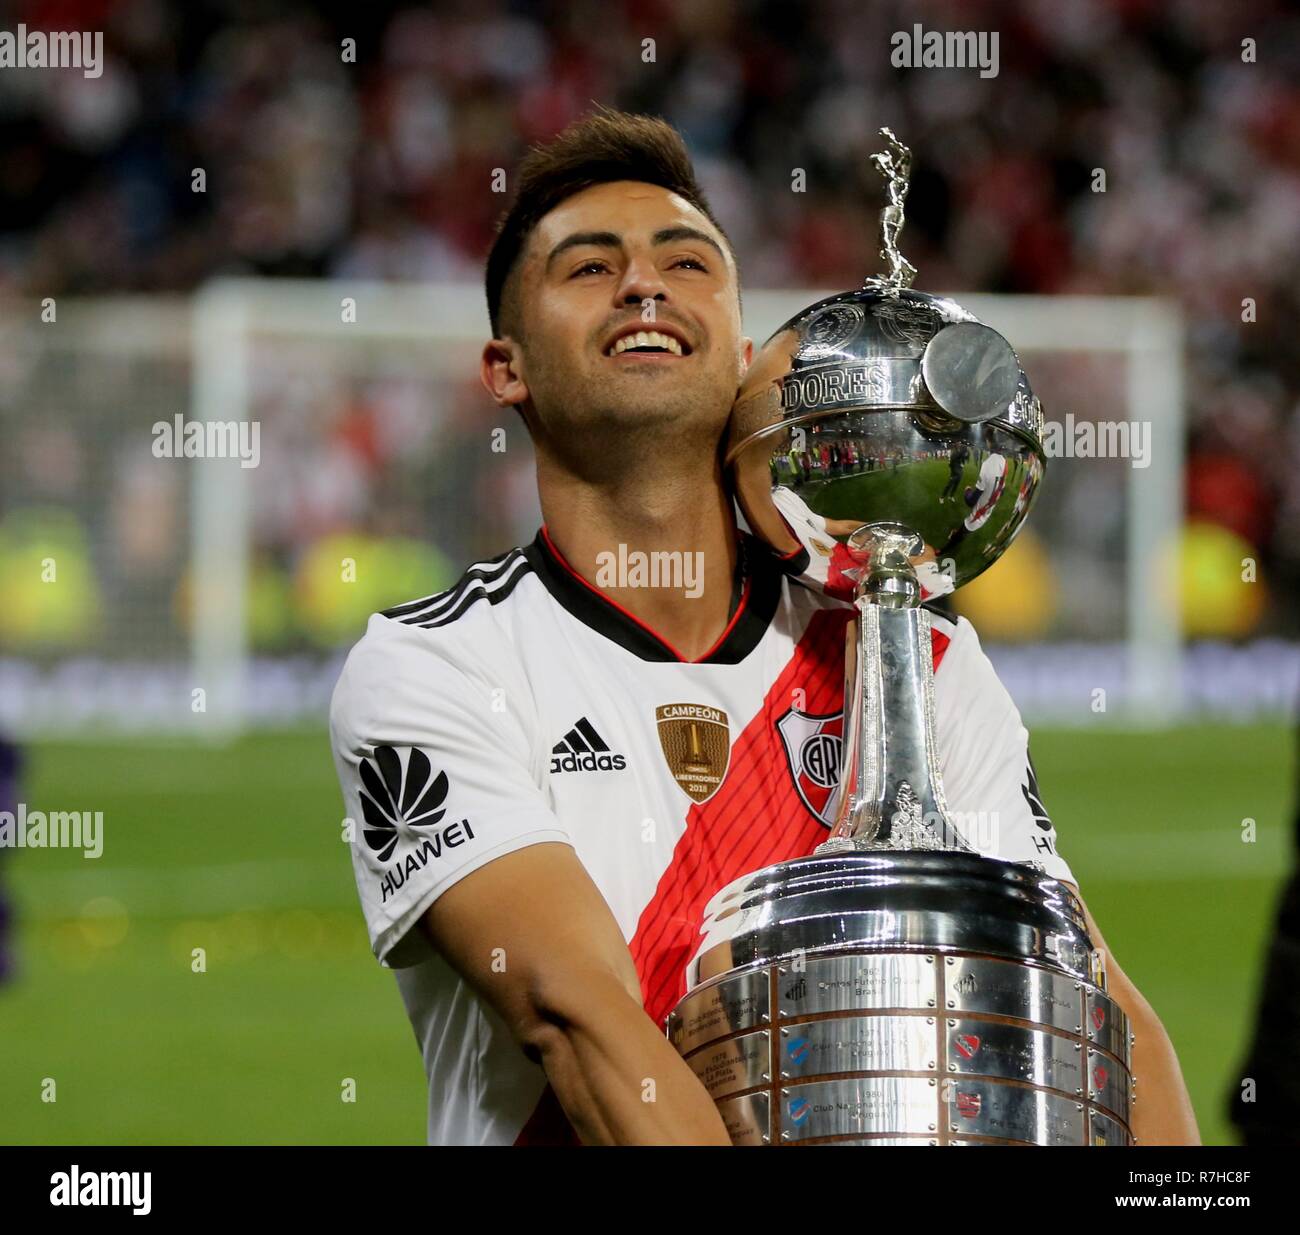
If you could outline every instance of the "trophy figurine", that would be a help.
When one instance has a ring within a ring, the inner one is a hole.
[[[1024,521],[1044,471],[1041,408],[1008,341],[951,300],[911,290],[915,270],[898,251],[910,166],[909,150],[884,128],[887,151],[872,158],[888,183],[880,234],[887,273],[806,308],[769,338],[746,374],[730,423],[725,460],[750,529],[787,559],[804,581],[854,604],[846,651],[843,760],[830,836],[813,854],[742,876],[712,896],[687,973],[687,993],[668,1016],[668,1037],[709,1090],[735,1144],[1131,1144],[1131,1038],[1126,1015],[1106,994],[1105,976],[1076,895],[1036,865],[982,857],[948,811],[935,750],[931,616],[923,604],[969,581],[997,560]]]

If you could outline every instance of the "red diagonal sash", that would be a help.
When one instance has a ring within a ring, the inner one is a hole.
[[[830,713],[842,705],[844,628],[853,610],[826,609],[816,611],[786,668],[771,687],[761,707],[734,744],[725,781],[715,795],[689,809],[685,829],[649,903],[643,911],[629,948],[641,981],[646,1012],[659,1027],[685,992],[685,968],[698,943],[704,906],[716,891],[740,876],[778,862],[806,855],[827,835],[827,828],[803,805],[788,767],[776,723],[797,700],[800,710],[815,715]],[[578,1143],[549,1086],[514,1144]],[[949,643],[948,635],[932,630],[933,661],[936,671]]]

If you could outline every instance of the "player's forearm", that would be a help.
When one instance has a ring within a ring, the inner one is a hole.
[[[566,1015],[551,1015],[547,1025],[533,1039],[551,1086],[583,1143],[628,1145],[731,1144],[720,1115],[701,1084],[640,1006],[619,988],[597,998],[589,990],[580,1007]]]
[[[1132,1109],[1132,1131],[1140,1145],[1199,1145],[1201,1141],[1193,1109],[1173,1045],[1155,1012],[1131,983],[1124,979],[1120,984],[1112,983],[1111,992],[1128,1013],[1134,1038],[1132,1069],[1136,1082],[1136,1101]]]

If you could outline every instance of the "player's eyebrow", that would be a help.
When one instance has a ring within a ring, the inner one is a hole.
[[[694,227],[687,225],[675,225],[657,231],[652,238],[652,243],[656,245],[666,244],[681,240],[694,240],[707,244],[717,253],[719,258],[726,262],[720,246],[709,235]]]
[[[560,255],[571,248],[587,246],[618,248],[622,242],[621,236],[612,232],[590,231],[572,233],[554,246],[547,258],[546,266],[548,270]]]
[[[554,246],[547,257],[546,266],[548,270],[557,258],[569,249],[582,246],[613,248],[621,247],[623,240],[621,234],[605,231],[588,231],[570,234]],[[694,240],[709,245],[725,263],[725,258],[719,245],[703,231],[687,225],[674,225],[655,232],[651,239],[655,246],[682,240]]]

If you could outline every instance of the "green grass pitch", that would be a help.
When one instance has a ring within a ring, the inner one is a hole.
[[[0,1143],[422,1143],[424,1135],[424,1082],[418,1052],[392,977],[371,959],[340,834],[341,804],[324,732],[259,733],[222,748],[177,744],[46,742],[31,748],[23,798],[32,808],[103,810],[106,848],[100,860],[53,850],[0,852],[0,872],[18,905],[17,980],[0,990]],[[1282,724],[1144,733],[1034,731],[1033,748],[1046,801],[1057,823],[1060,844],[1115,955],[1159,1012],[1179,1051],[1207,1143],[1230,1142],[1222,1097],[1236,1080],[1279,883],[1290,860],[1288,825],[1292,810],[1294,736]],[[193,948],[206,948],[207,971],[191,972]],[[1256,841],[1241,840],[1245,818],[1256,820]],[[345,1079],[355,1081],[356,1102],[342,1101]]]

